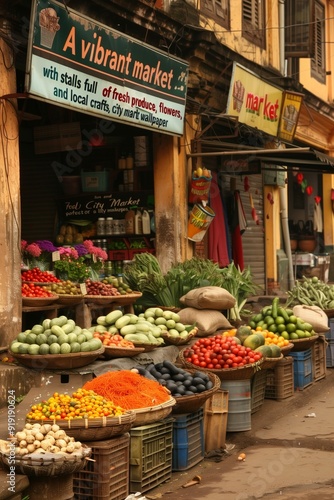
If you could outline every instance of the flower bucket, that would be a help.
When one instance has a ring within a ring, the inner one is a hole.
[[[202,240],[205,234],[215,215],[214,211],[208,206],[202,206],[199,204],[195,204],[192,209],[189,215],[188,224],[188,239],[195,242],[198,242]]]

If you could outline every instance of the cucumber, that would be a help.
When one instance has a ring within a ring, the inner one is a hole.
[[[62,316],[55,318],[51,319],[50,326],[51,327],[55,325],[60,326],[60,327],[64,325],[68,322],[68,318],[66,316],[62,315]]]
[[[118,318],[115,322],[115,327],[120,330],[125,326],[129,324],[130,322],[130,317],[128,316],[123,316],[122,314],[122,316]]]
[[[106,315],[105,317],[105,321],[107,325],[113,325],[117,320],[123,316],[123,315],[122,311],[118,310],[114,310]]]
[[[55,324],[51,326],[51,330],[52,334],[56,335],[58,337],[61,335],[65,334],[64,330],[59,326]]]
[[[120,333],[123,337],[124,336],[128,334],[135,334],[137,331],[137,325],[129,324],[127,325],[126,325],[120,329]]]

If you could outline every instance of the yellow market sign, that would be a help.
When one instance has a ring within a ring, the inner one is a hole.
[[[147,129],[180,136],[183,134],[188,71],[188,63],[84,16],[56,1],[33,0],[27,62],[25,91],[33,97],[106,119],[123,122]]]
[[[266,83],[253,73],[238,65],[234,64],[227,106],[227,114],[238,117],[240,123],[243,123],[263,131],[272,136],[277,136],[278,128],[281,112],[282,98],[283,92],[279,89]]]

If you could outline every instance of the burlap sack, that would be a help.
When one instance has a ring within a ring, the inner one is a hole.
[[[185,295],[180,298],[181,304],[188,307],[192,307],[198,309],[203,309],[226,310],[232,308],[236,304],[236,300],[228,291],[223,288],[216,286],[207,286],[191,290]]]
[[[329,329],[328,322],[328,318],[325,312],[321,308],[317,306],[313,306],[303,305],[300,304],[293,307],[293,311],[294,315],[309,323],[313,326],[313,330],[317,333],[327,332]]]
[[[200,310],[195,308],[187,307],[188,308],[181,309],[178,313],[180,317],[180,322],[184,324],[192,324],[196,323],[198,330],[196,336],[203,337],[208,336],[220,329],[228,330],[233,328],[232,326],[224,315],[218,311],[209,309],[204,309]]]

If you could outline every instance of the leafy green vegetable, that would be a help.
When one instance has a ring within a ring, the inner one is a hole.
[[[139,290],[143,295],[136,303],[148,307],[154,306],[181,307],[180,298],[190,290],[206,286],[217,286],[226,289],[236,300],[236,305],[231,309],[227,311],[227,316],[231,319],[236,320],[240,319],[240,313],[245,304],[248,297],[257,293],[261,287],[253,282],[252,274],[249,269],[241,270],[232,263],[225,268],[221,268],[211,260],[194,257],[184,262],[174,264],[168,272],[164,275],[161,270],[157,257],[149,253],[135,254],[133,261],[125,266],[124,273],[124,278],[132,290]]]

